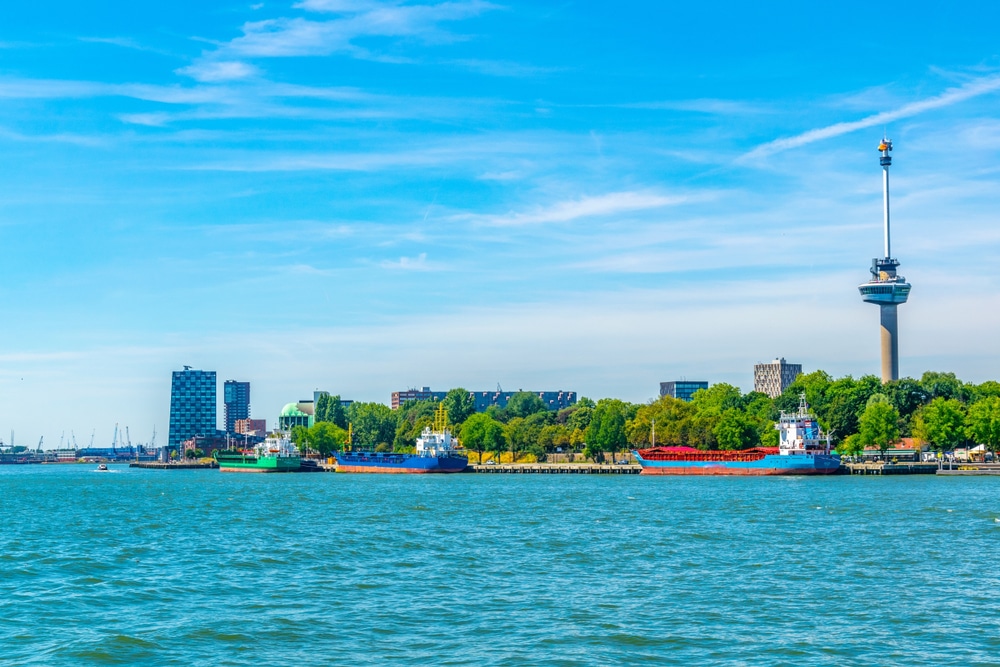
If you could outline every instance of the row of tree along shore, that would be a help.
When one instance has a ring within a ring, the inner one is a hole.
[[[773,399],[759,392],[744,393],[724,382],[696,392],[690,403],[664,396],[641,405],[607,397],[596,402],[586,397],[559,412],[550,411],[537,395],[526,392],[515,394],[505,408],[492,407],[478,414],[466,389],[451,389],[444,400],[453,434],[482,461],[487,452],[490,458],[528,462],[543,461],[554,452],[567,452],[600,462],[609,454],[653,445],[672,446],[689,446],[704,450],[777,447],[779,437],[774,425],[782,411],[795,412],[803,393],[823,429],[831,433],[839,453],[855,455],[867,447],[885,451],[904,437],[912,437],[932,451],[948,451],[964,445],[981,444],[994,453],[1000,446],[1000,383],[991,380],[978,385],[964,383],[952,373],[927,372],[918,380],[907,378],[884,384],[875,376],[833,378],[823,371],[800,375],[782,395]],[[412,452],[421,430],[433,424],[437,401],[410,401],[394,411],[384,404],[356,402],[344,408],[338,396],[323,396],[317,401],[315,426],[293,428],[292,439],[302,448],[325,456],[346,446],[349,424],[355,446],[373,447],[379,451]]]

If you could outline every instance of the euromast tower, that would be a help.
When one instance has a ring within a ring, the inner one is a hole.
[[[905,279],[896,272],[899,262],[891,257],[890,234],[889,180],[889,168],[893,159],[889,154],[893,148],[891,140],[884,138],[878,147],[883,176],[884,257],[872,259],[871,279],[858,287],[864,302],[880,305],[881,337],[881,374],[883,383],[899,379],[897,306],[907,301],[911,286]]]

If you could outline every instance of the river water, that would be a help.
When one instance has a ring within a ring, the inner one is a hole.
[[[89,465],[0,467],[0,663],[18,665],[708,665],[1000,665],[1000,614],[997,558],[1000,553],[1000,479],[911,477],[765,478],[506,475],[237,475],[215,471],[95,470]]]

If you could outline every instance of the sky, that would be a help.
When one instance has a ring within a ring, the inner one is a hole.
[[[857,289],[882,249],[882,183],[876,147],[885,131],[895,144],[891,176],[893,252],[914,289],[899,313],[901,375],[950,370],[968,382],[1000,379],[1000,262],[1000,5],[995,3],[871,2],[587,2],[310,0],[275,2],[12,2],[0,12],[0,244],[0,438],[20,444],[110,444],[117,423],[134,441],[166,440],[171,372],[185,365],[215,371],[224,379],[250,380],[252,414],[273,424],[282,406],[321,389],[356,400],[389,401],[391,391],[418,386],[577,391],[580,396],[647,401],[665,380],[700,379],[752,389],[752,365],[778,357],[838,376],[879,374],[878,309],[861,301]]]

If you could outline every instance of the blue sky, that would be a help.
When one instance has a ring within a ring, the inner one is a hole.
[[[0,434],[15,428],[18,442],[55,444],[72,430],[79,441],[110,441],[115,422],[129,426],[134,440],[165,439],[170,372],[186,364],[252,383],[253,414],[273,422],[282,405],[321,388],[356,399],[388,401],[390,391],[411,386],[567,390],[639,401],[655,396],[659,381],[683,377],[752,386],[752,364],[779,356],[838,375],[879,373],[877,309],[861,302],[856,289],[881,247],[881,180],[875,147],[885,128],[896,144],[892,176],[894,251],[914,291],[900,313],[901,371],[950,370],[971,381],[1000,378],[998,272],[1000,189],[1000,6],[986,2],[960,10],[938,3],[844,2],[820,10],[801,2],[600,3],[382,2],[374,0],[304,0],[300,2],[26,3],[4,9],[0,29],[0,238],[5,253],[0,302]]]

